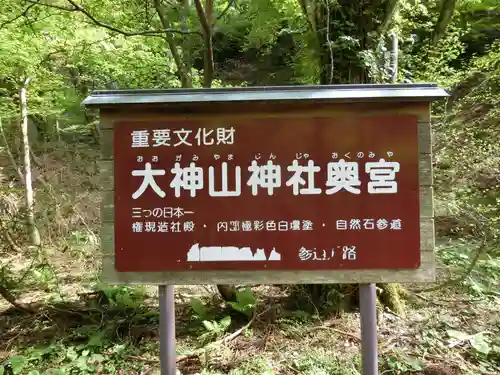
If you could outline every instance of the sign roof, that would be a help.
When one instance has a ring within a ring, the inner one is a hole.
[[[228,88],[190,89],[140,90],[103,90],[95,91],[82,102],[87,106],[96,106],[100,107],[130,104],[147,105],[177,103],[211,103],[273,101],[288,102],[301,101],[352,102],[411,101],[430,101],[449,96],[447,92],[433,83],[425,83],[421,84],[365,84],[331,85],[266,86]]]

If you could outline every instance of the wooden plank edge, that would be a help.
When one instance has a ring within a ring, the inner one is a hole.
[[[431,125],[429,121],[418,121],[418,141],[419,153],[424,154],[432,154],[432,144]]]
[[[434,204],[433,200],[434,194],[434,189],[431,187],[425,186],[420,188],[419,202],[420,208],[420,218],[434,218]]]
[[[392,283],[435,282],[435,253],[422,253],[420,269],[362,270],[306,271],[195,271],[146,273],[119,273],[115,271],[112,257],[104,257],[103,262],[101,278],[105,282],[113,284],[148,284],[155,285],[166,284],[189,285],[203,284],[207,285],[212,284],[306,284],[327,283],[331,284],[338,283]]]
[[[433,186],[433,177],[432,158],[432,154],[419,154],[419,186]]]
[[[421,253],[428,252],[435,252],[435,224],[434,219],[428,218],[421,218],[420,223],[420,241]]]

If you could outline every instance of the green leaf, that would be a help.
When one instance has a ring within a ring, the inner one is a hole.
[[[475,335],[470,341],[472,347],[478,352],[482,354],[487,355],[490,353],[491,349],[489,343],[485,337],[482,333]]]
[[[75,348],[71,346],[70,348],[69,346],[66,352],[66,356],[69,360],[73,361],[77,359],[78,357],[78,353],[73,349]]]
[[[96,353],[93,353],[90,358],[90,362],[97,363],[101,363],[105,361],[105,357],[100,354]]]
[[[246,286],[246,288],[242,290],[238,290],[236,293],[236,297],[237,301],[235,302],[228,302],[231,307],[235,310],[241,312],[249,317],[252,315],[256,302],[256,300],[250,288]]]
[[[82,356],[78,358],[76,362],[76,366],[81,370],[87,370],[88,368],[88,364],[87,366],[88,361],[88,357],[84,356]]]
[[[236,293],[236,297],[239,304],[244,305],[254,305],[256,301],[252,291],[251,288],[247,287],[245,289],[237,291]]]
[[[122,344],[116,344],[118,345],[114,345],[111,351],[112,353],[117,354],[121,353],[126,350],[126,345]]]
[[[14,356],[10,358],[10,363],[12,367],[14,374],[19,374],[24,368],[27,364],[28,362],[25,356]]]
[[[412,370],[416,371],[420,371],[423,370],[423,362],[420,360],[416,358],[412,358],[408,357],[406,361],[409,366],[410,366]]]
[[[205,305],[199,298],[193,298],[195,297],[191,298],[190,303],[191,307],[196,314],[202,319],[209,319],[211,314],[209,310]]]
[[[224,318],[220,320],[219,325],[222,331],[226,331],[228,329],[231,324],[231,317],[229,316],[225,316]]]
[[[37,370],[32,370],[26,375],[40,375],[40,372]]]
[[[470,337],[470,335],[464,332],[455,330],[447,330],[447,333],[450,338],[462,341],[465,341],[469,339]]]
[[[206,329],[210,331],[211,331],[215,330],[215,326],[213,322],[205,320],[202,322]]]
[[[103,345],[104,341],[103,339],[106,333],[106,331],[104,330],[102,330],[95,333],[90,337],[88,342],[87,345],[93,347],[99,347]]]

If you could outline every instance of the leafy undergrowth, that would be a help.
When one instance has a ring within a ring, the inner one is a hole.
[[[323,375],[329,374],[350,375],[361,374],[359,315],[355,313],[326,317],[315,316],[300,310],[291,311],[289,296],[279,287],[260,286],[240,291],[237,302],[230,309],[214,296],[213,291],[205,287],[178,288],[176,309],[179,368],[183,374],[230,374],[234,375],[287,374]],[[141,287],[113,286],[95,284],[75,299],[51,298],[60,302],[46,303],[33,315],[11,308],[5,309],[0,318],[0,374],[58,375],[67,374],[159,374],[158,362],[159,340],[157,333],[159,316],[156,291]],[[451,374],[500,374],[500,320],[498,284],[500,269],[493,259],[481,259],[476,265],[476,271],[445,288],[431,291],[410,292],[407,301],[407,316],[403,318],[388,311],[379,314],[379,348],[381,373],[430,375]],[[463,244],[442,246],[437,253],[441,261],[439,277],[442,284],[452,272],[455,278],[465,271],[477,248]],[[233,334],[243,327],[247,327],[239,335]]]

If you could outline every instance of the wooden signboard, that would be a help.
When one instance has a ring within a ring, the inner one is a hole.
[[[194,284],[427,282],[435,279],[430,101],[447,94],[432,84],[420,85],[373,85],[315,86],[231,89],[96,92],[84,104],[99,107],[102,136],[101,180],[103,192],[102,216],[103,280],[112,283],[152,284]]]

